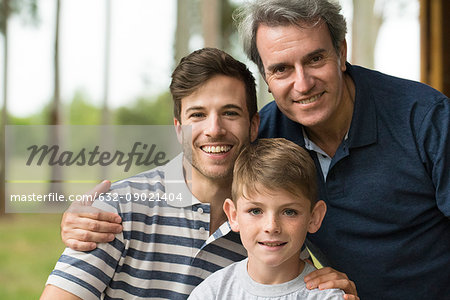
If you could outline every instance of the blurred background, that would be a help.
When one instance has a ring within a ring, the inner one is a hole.
[[[257,79],[259,108],[272,100],[254,65],[244,56],[231,16],[242,0],[58,0],[0,0],[0,68],[2,74],[0,84],[1,106],[1,151],[4,151],[4,125],[99,125],[103,124],[122,125],[139,125],[172,124],[172,104],[168,90],[171,72],[181,58],[192,51],[205,46],[221,48],[248,65]],[[450,53],[449,18],[443,16],[450,13],[449,0],[340,0],[348,26],[347,38],[349,53],[348,61],[393,75],[427,83],[447,94],[450,90],[449,77],[450,61],[443,53]],[[2,184],[0,197],[0,299],[33,299],[39,297],[47,278],[64,247],[59,236],[60,214],[4,214],[4,184]],[[4,182],[4,153],[0,152],[1,182]]]

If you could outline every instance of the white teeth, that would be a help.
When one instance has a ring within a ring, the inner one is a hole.
[[[272,247],[279,246],[283,243],[263,243],[264,245]]]
[[[294,101],[301,104],[308,104],[313,102],[317,100],[321,95],[321,94],[314,96],[308,99],[304,100]]]
[[[231,146],[206,146],[202,147],[202,150],[208,153],[223,153],[228,152],[231,148]]]

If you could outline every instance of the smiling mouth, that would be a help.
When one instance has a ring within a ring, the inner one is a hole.
[[[221,154],[229,152],[231,150],[232,146],[228,145],[223,145],[221,146],[202,146],[201,149],[203,151],[206,153],[211,154]]]
[[[258,242],[258,244],[271,247],[275,247],[282,246],[288,243],[286,242]]]
[[[301,100],[292,101],[295,103],[302,104],[307,104],[315,102],[315,101],[321,97],[324,93],[323,91],[322,93],[318,94],[307,99]]]

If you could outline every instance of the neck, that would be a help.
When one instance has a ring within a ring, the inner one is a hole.
[[[231,188],[232,178],[217,179],[213,178],[208,178],[193,169],[192,166],[187,166],[193,170],[192,171],[191,182],[186,182],[193,195],[201,202],[210,204],[210,234],[213,234],[227,219],[223,209],[223,204],[226,198],[231,198]],[[184,165],[188,163],[185,160]],[[187,170],[185,166],[183,170]],[[186,171],[184,171],[185,175]]]
[[[297,256],[295,258],[291,259],[280,265],[272,267],[263,262],[259,261],[255,262],[249,255],[247,269],[249,276],[255,281],[262,284],[271,285],[284,283],[292,280],[299,276],[299,275],[303,270],[306,263]]]
[[[349,130],[353,114],[355,95],[355,87],[353,81],[347,73],[344,72],[342,96],[341,94],[342,100],[335,114],[324,124],[316,125],[318,126],[305,127],[308,138],[323,150],[332,158],[340,144]]]

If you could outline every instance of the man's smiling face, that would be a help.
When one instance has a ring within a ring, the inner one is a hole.
[[[184,156],[193,165],[193,179],[197,176],[212,179],[227,179],[231,180],[234,163],[242,148],[256,138],[259,123],[256,113],[251,122],[247,108],[245,87],[242,81],[232,77],[221,75],[217,75],[210,79],[193,93],[181,100],[181,109],[180,120],[175,120],[175,124],[178,134],[182,136]],[[191,134],[187,135],[182,126],[190,125]]]
[[[343,42],[338,56],[334,47],[326,24],[323,22],[313,27],[307,25],[301,26],[288,25],[284,26],[274,26],[260,25],[257,31],[257,47],[264,66],[265,78],[270,90],[273,95],[278,106],[283,113],[292,120],[308,127],[332,123],[341,110],[343,103],[343,93],[344,83],[343,74],[345,70],[346,50],[345,42]]]

